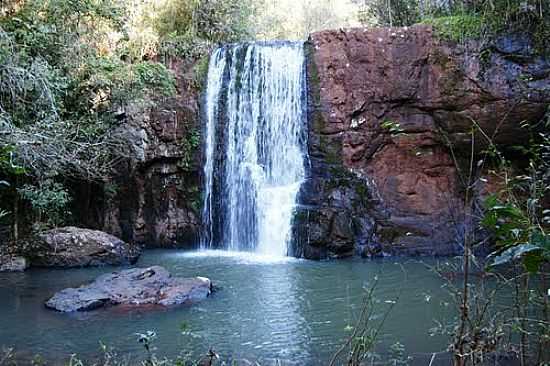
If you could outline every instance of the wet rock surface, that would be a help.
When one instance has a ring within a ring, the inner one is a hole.
[[[29,239],[25,250],[32,266],[55,267],[60,267],[64,268],[109,265],[119,265],[136,263],[141,251],[140,247],[127,243],[114,236],[101,231],[72,227],[65,227],[42,232]]]
[[[8,255],[0,255],[0,272],[21,272],[26,270],[30,266],[26,258],[20,256]]]
[[[57,293],[44,304],[48,308],[62,312],[88,311],[108,306],[123,305],[131,305],[135,306],[152,305],[171,306],[197,302],[206,298],[211,292],[212,285],[210,280],[204,277],[186,278],[173,277],[165,268],[158,266],[144,268],[135,268],[106,274],[99,277],[91,283],[77,288],[68,288]]]
[[[120,128],[116,131],[128,144],[127,157],[119,162],[111,180],[105,185],[93,186],[79,181],[74,188],[76,197],[72,211],[80,213],[77,220],[87,227],[92,227],[113,234],[125,241],[151,247],[171,248],[176,247],[192,247],[197,241],[200,225],[200,206],[201,202],[200,183],[201,168],[200,145],[199,91],[196,85],[195,64],[181,59],[169,59],[166,66],[175,74],[177,91],[176,96],[149,96],[145,107],[141,105],[129,106],[121,115]]]
[[[309,258],[393,255],[447,255],[461,252],[460,238],[464,228],[463,190],[459,168],[461,162],[469,160],[474,120],[477,126],[473,138],[476,154],[488,146],[487,135],[502,146],[528,143],[528,129],[522,128],[522,123],[536,123],[543,117],[550,102],[550,62],[534,53],[528,39],[515,36],[505,37],[488,46],[472,42],[460,45],[439,41],[429,26],[415,26],[406,28],[354,29],[315,32],[308,41],[309,121],[309,173],[300,195],[300,204],[295,219],[293,253]]]

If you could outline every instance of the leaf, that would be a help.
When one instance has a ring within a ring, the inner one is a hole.
[[[542,248],[538,246],[531,244],[522,244],[506,249],[501,253],[495,252],[489,255],[489,258],[493,257],[489,264],[489,267],[498,266],[498,265],[507,264],[513,261],[521,258],[521,257],[530,253],[542,252]]]
[[[528,272],[533,274],[538,272],[542,263],[544,262],[544,257],[540,254],[542,253],[535,251],[531,251],[533,252],[530,252],[525,255],[523,260],[523,264],[525,268]]]
[[[497,205],[498,203],[498,199],[496,195],[494,194],[493,194],[486,198],[484,205],[486,209],[490,209]]]
[[[549,235],[545,235],[542,231],[537,230],[532,233],[531,238],[531,242],[532,244],[537,246],[546,250],[550,250],[550,237]]]

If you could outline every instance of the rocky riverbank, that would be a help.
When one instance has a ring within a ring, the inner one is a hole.
[[[101,231],[72,227],[64,227],[40,232],[10,246],[8,251],[0,256],[0,271],[22,271],[30,266],[37,267],[46,267],[67,268],[112,265],[124,265],[135,264],[141,253],[141,246],[127,243],[112,235]]]

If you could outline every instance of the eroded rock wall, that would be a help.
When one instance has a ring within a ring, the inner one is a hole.
[[[301,191],[300,206],[295,218],[294,255],[316,258],[387,254],[422,255],[445,255],[459,252],[464,223],[461,162],[470,157],[473,123],[478,125],[473,136],[475,155],[487,146],[487,136],[500,145],[522,144],[528,142],[528,130],[520,127],[523,122],[535,123],[543,117],[550,100],[550,66],[548,61],[535,55],[526,39],[520,36],[503,37],[488,48],[474,42],[460,45],[439,41],[429,26],[416,26],[407,28],[358,29],[326,31],[313,34],[308,42],[309,114],[309,176]]]
[[[168,65],[176,74],[177,94],[173,97],[152,96],[147,105],[132,106],[126,109],[118,130],[129,143],[127,157],[121,161],[111,182],[101,186],[77,184],[78,191],[73,211],[79,214],[78,221],[86,226],[106,231],[129,243],[151,247],[191,247],[198,243],[201,198],[200,187],[201,162],[200,155],[200,144],[199,91],[195,84],[196,80],[194,65],[173,59]]]

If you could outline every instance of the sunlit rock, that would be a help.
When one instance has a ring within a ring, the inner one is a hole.
[[[158,266],[144,268],[135,268],[107,274],[101,276],[91,283],[77,288],[69,288],[58,292],[45,303],[47,308],[63,312],[88,311],[107,306],[122,305],[156,305],[167,306],[193,303],[204,299],[211,293],[212,285],[210,280],[204,277],[186,278],[173,277],[165,268]]]
[[[114,236],[101,231],[71,227],[64,227],[39,233],[27,242],[24,251],[28,253],[31,266],[58,267],[80,267],[104,265],[119,265],[136,263],[140,253],[140,248],[125,242]]]

